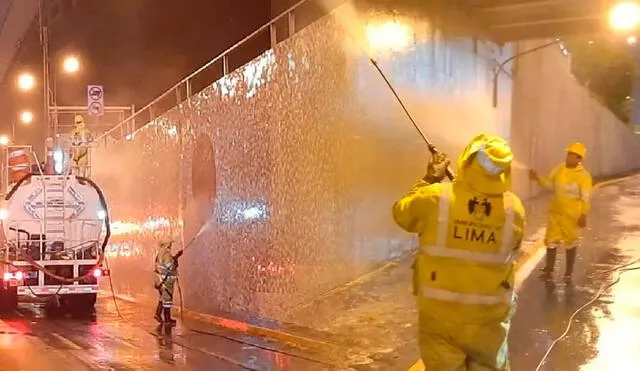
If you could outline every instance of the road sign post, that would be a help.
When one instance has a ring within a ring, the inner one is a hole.
[[[89,85],[87,91],[87,104],[88,114],[91,116],[102,116],[104,113],[104,91],[103,86],[99,85]]]

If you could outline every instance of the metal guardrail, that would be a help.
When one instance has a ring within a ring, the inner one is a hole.
[[[123,127],[130,123],[134,123],[132,131],[125,135],[131,135],[178,105],[190,99],[193,95],[193,82],[194,78],[207,71],[219,62],[222,62],[222,75],[215,78],[207,82],[207,85],[223,77],[227,76],[230,72],[229,61],[229,57],[231,53],[263,33],[268,32],[270,43],[270,47],[274,48],[278,43],[276,30],[276,26],[278,22],[286,17],[288,28],[287,37],[281,41],[288,39],[296,33],[295,15],[294,11],[309,0],[301,0],[247,36],[195,71],[170,88],[152,101],[112,128],[98,137],[95,141],[99,142],[118,130],[123,134]],[[142,126],[135,128],[135,122],[143,122]],[[175,95],[175,100],[169,98]],[[165,103],[163,108],[161,103]]]

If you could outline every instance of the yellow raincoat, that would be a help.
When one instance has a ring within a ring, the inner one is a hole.
[[[91,140],[91,135],[85,124],[84,119],[81,115],[76,115],[75,120],[75,128],[72,134],[72,153],[73,167],[76,175],[85,177],[88,176],[89,154],[89,143]]]
[[[162,241],[158,249],[155,261],[155,282],[154,286],[159,291],[160,299],[163,308],[171,308],[173,303],[174,286],[178,276],[178,263],[176,258],[172,255],[171,248],[172,243],[169,241]]]
[[[515,310],[514,277],[514,259],[523,237],[525,213],[520,199],[509,191],[511,152],[507,144],[501,138],[490,138],[480,135],[474,139],[459,158],[457,179],[452,183],[428,184],[422,180],[393,206],[393,216],[397,224],[408,232],[419,234],[420,247],[414,266],[414,285],[419,311],[421,356],[426,369],[430,371],[471,370],[509,370],[507,338],[511,318]],[[501,165],[500,174],[488,172],[487,158],[496,166]]]
[[[580,164],[575,168],[567,168],[564,163],[555,167],[549,174],[548,178],[539,178],[538,183],[554,192],[553,198],[549,206],[549,212],[545,242],[548,248],[554,248],[558,246],[573,247],[577,244],[579,237],[579,231],[578,220],[581,215],[586,215],[590,209],[590,196],[592,189],[592,178],[588,171]]]

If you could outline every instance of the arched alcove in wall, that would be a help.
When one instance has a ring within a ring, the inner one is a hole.
[[[214,147],[209,135],[202,133],[197,135],[192,151],[191,170],[191,194],[187,195],[185,215],[185,236],[186,240],[191,239],[213,215],[213,211],[217,190],[216,168]]]

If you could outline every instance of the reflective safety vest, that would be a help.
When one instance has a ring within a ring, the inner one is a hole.
[[[155,273],[162,276],[174,277],[178,276],[176,261],[171,253],[171,251],[167,249],[159,249],[155,261]]]
[[[9,183],[15,183],[21,180],[25,176],[31,172],[31,168],[29,158],[29,151],[25,148],[15,148],[8,150],[8,173]]]
[[[512,193],[490,196],[477,193],[460,184],[442,183],[440,187],[438,202],[438,215],[420,232],[432,235],[421,239],[422,243],[415,264],[417,279],[415,290],[419,300],[440,301],[466,305],[495,305],[508,304],[513,300],[514,274],[514,253],[520,246],[524,221],[524,212],[520,200]],[[424,244],[425,239],[436,243]],[[428,310],[429,304],[425,303],[422,307]]]

